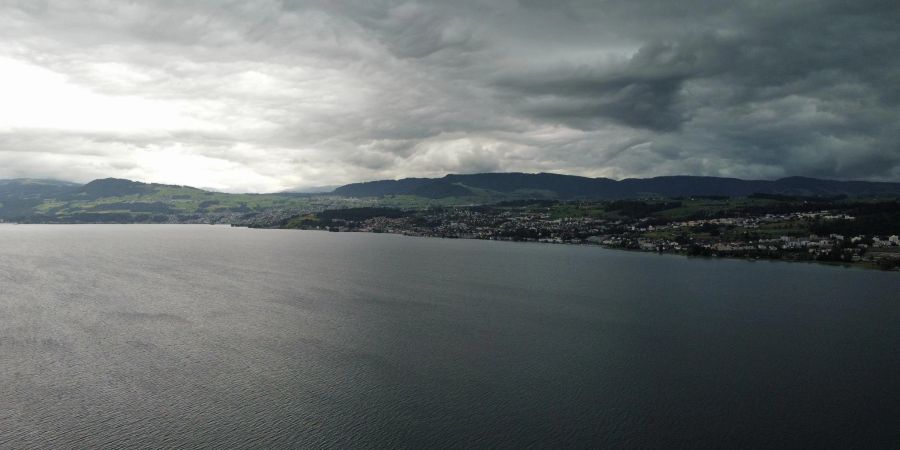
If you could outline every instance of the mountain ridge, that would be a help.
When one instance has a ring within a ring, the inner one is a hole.
[[[470,174],[450,174],[437,178],[412,177],[393,180],[378,180],[345,184],[328,192],[324,190],[316,193],[352,197],[380,197],[396,195],[409,195],[435,199],[481,195],[487,192],[503,196],[562,199],[609,199],[703,195],[739,197],[757,193],[787,195],[826,196],[842,195],[859,196],[900,195],[900,182],[879,182],[852,180],[835,180],[798,176],[785,177],[774,180],[747,180],[738,178],[683,175],[662,176],[646,178],[628,178],[617,180],[601,177],[596,178],[550,173],[495,172]],[[212,191],[188,186],[141,182],[111,177],[93,180],[83,184],[59,180],[22,178],[0,180],[0,199],[43,197],[50,195],[66,198],[97,198],[140,194],[163,188],[183,189],[207,192]],[[292,195],[287,191],[271,195]]]
[[[534,196],[559,199],[620,199],[625,198],[699,196],[707,195],[737,197],[746,196],[758,193],[765,194],[815,196],[833,196],[837,195],[860,196],[900,195],[900,183],[859,181],[843,181],[794,176],[771,180],[745,180],[737,178],[682,175],[614,180],[607,178],[594,178],[548,173],[535,174],[511,172],[506,173],[450,174],[440,178],[408,178],[397,180],[381,180],[348,184],[333,190],[332,194],[353,197],[382,197],[388,195],[416,195],[431,198],[462,197],[468,195],[477,195],[476,189],[521,197]]]
[[[743,180],[734,178],[679,176],[616,180],[555,174],[515,173],[449,174],[440,178],[413,178],[349,184],[336,188],[330,193],[308,194],[279,193],[269,194],[230,194],[183,186],[140,182],[115,178],[98,179],[82,185],[52,180],[0,180],[0,220],[24,223],[251,223],[270,224],[289,217],[322,210],[361,207],[391,207],[403,209],[415,209],[433,206],[482,205],[529,200],[605,200],[688,197],[749,197],[756,193],[797,198],[878,197],[900,198],[900,183],[823,180],[799,177],[791,177],[778,180]]]

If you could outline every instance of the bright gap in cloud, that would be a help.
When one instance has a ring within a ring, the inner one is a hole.
[[[182,145],[177,145],[163,147],[155,146],[148,148],[134,150],[134,158],[137,168],[130,176],[131,178],[167,184],[189,185],[202,188],[230,192],[270,192],[279,191],[291,187],[281,184],[275,179],[260,174],[252,168],[236,162],[192,153]]]
[[[156,133],[183,130],[208,131],[222,131],[221,126],[191,117],[176,102],[147,99],[137,96],[112,96],[100,94],[70,82],[65,75],[38,66],[0,56],[0,132],[8,132],[15,129],[43,129],[67,131],[152,134]]]

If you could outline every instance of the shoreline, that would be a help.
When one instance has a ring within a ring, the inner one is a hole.
[[[233,228],[241,228],[253,230],[279,230],[312,231],[331,233],[381,234],[413,238],[502,242],[522,244],[553,245],[573,246],[647,254],[677,256],[689,259],[715,260],[720,259],[753,262],[764,261],[769,262],[802,263],[888,272],[900,272],[900,268],[886,269],[881,268],[873,261],[865,261],[855,262],[774,258],[746,257],[730,255],[691,255],[681,251],[661,251],[609,246],[600,244],[561,242],[552,242],[506,239],[485,239],[474,237],[461,237],[435,236],[388,232],[382,232],[358,230],[333,231],[322,229],[289,228],[269,227],[254,227],[241,225],[218,223],[118,223],[103,222],[99,223],[42,223],[0,222],[0,226],[25,225],[55,226],[62,225],[76,226],[81,225],[112,225],[116,226],[129,225],[156,226],[213,226]]]
[[[506,239],[483,239],[475,237],[455,237],[422,235],[387,232],[380,232],[356,230],[340,231],[332,231],[320,229],[285,228],[261,228],[238,226],[232,226],[236,228],[312,231],[336,233],[382,234],[412,238],[458,240],[462,240],[524,244],[567,246],[572,246],[647,254],[665,255],[690,259],[715,260],[719,259],[752,262],[763,261],[767,262],[802,263],[869,270],[874,270],[884,272],[900,272],[900,268],[888,269],[882,269],[873,262],[865,261],[857,262],[814,260],[809,260],[774,258],[744,257],[727,255],[713,255],[709,256],[697,255],[690,255],[684,252],[659,251],[607,246],[600,244],[530,241]]]

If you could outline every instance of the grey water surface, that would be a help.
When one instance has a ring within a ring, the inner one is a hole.
[[[900,447],[900,274],[811,264],[692,259],[582,247],[416,238],[387,235],[169,225],[1,225],[0,230],[0,448],[242,447],[361,448],[677,448],[870,447]]]

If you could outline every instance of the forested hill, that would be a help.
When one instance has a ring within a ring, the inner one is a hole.
[[[414,178],[344,185],[331,193],[309,194],[232,194],[208,191],[186,186],[144,183],[121,179],[107,178],[84,184],[32,179],[0,180],[0,221],[14,222],[64,223],[212,223],[269,224],[285,218],[318,211],[351,207],[394,207],[404,209],[417,209],[435,206],[473,205],[536,199],[557,200],[606,200],[702,196],[741,197],[760,195],[820,198],[875,196],[900,197],[900,183],[883,183],[821,180],[795,177],[772,181],[760,181],[725,178],[684,176],[616,180],[551,174],[491,173],[466,175],[448,175],[438,179]]]
[[[294,214],[300,211],[317,210],[342,204],[322,197],[294,194],[232,194],[213,192],[186,186],[144,183],[121,179],[107,178],[80,184],[49,180],[18,179],[12,180],[0,180],[0,221],[51,223],[230,223],[259,215],[272,214]]]
[[[612,199],[654,197],[714,196],[741,197],[759,193],[764,194],[803,196],[857,196],[900,195],[900,183],[828,180],[800,177],[790,177],[772,181],[714,177],[686,176],[670,176],[641,179],[626,179],[618,181],[605,178],[593,178],[545,173],[534,174],[518,173],[486,173],[468,175],[456,174],[448,175],[442,178],[409,178],[398,180],[385,180],[350,184],[334,189],[333,194],[354,197],[376,197],[390,195],[409,195],[429,198],[470,197],[550,198],[555,199]]]

